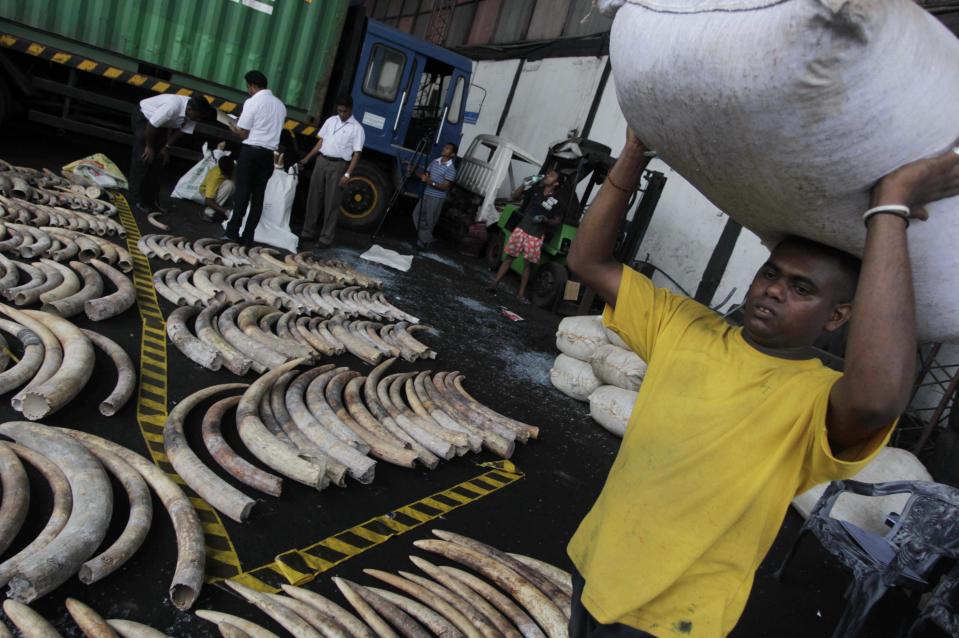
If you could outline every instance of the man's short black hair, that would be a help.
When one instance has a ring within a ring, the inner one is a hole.
[[[230,155],[225,155],[220,157],[217,163],[222,173],[227,177],[231,177],[233,173],[235,164],[234,160]]]
[[[188,108],[196,114],[198,121],[207,121],[215,118],[215,110],[209,102],[203,97],[195,94],[194,96],[190,97],[187,104]]]
[[[266,77],[260,70],[251,70],[246,73],[244,77],[247,84],[262,88],[268,88],[268,82]]]
[[[855,295],[861,268],[861,259],[845,251],[820,243],[813,240],[795,235],[789,235],[778,243],[774,251],[785,245],[794,246],[806,252],[813,252],[833,262],[842,277],[842,288],[837,291],[837,303],[851,303]]]
[[[335,104],[338,107],[343,106],[353,109],[353,100],[352,96],[347,94],[343,94],[338,97]]]
[[[448,142],[444,145],[452,147],[453,152],[454,156],[458,151],[458,145],[452,142]]]

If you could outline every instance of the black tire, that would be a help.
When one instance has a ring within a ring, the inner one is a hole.
[[[551,308],[555,301],[562,295],[569,276],[566,267],[562,264],[555,262],[544,262],[537,270],[532,282],[531,302],[539,308]]]
[[[372,162],[361,159],[344,191],[340,209],[339,226],[348,229],[358,231],[374,230],[386,212],[387,206],[393,190],[383,170]]]
[[[504,234],[502,230],[495,226],[489,233],[488,239],[484,251],[484,260],[490,270],[496,270],[501,262],[503,253],[504,243]]]

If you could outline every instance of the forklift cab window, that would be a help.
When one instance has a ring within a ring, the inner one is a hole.
[[[376,43],[373,48],[363,84],[363,91],[368,95],[391,103],[396,99],[405,63],[406,57],[402,52]]]

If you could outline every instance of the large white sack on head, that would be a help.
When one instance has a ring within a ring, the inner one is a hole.
[[[890,512],[901,513],[909,494],[901,494],[879,497],[868,497],[846,493],[840,496],[830,513],[833,518],[846,520],[865,530],[884,535],[889,528],[883,523]],[[875,459],[852,478],[860,482],[871,483],[906,480],[931,481],[932,478],[921,462],[915,456],[903,449],[887,447],[879,452]],[[821,484],[794,498],[792,504],[803,517],[807,518],[815,505],[824,492],[828,484]]]
[[[590,414],[593,419],[608,431],[620,437],[624,436],[627,424],[639,392],[627,390],[609,385],[605,385],[598,388],[589,396]]]
[[[633,391],[638,391],[646,371],[647,365],[637,354],[630,350],[613,345],[609,344],[597,348],[590,361],[593,372],[600,381],[606,384]]]
[[[578,316],[565,318],[560,322],[556,335],[556,346],[562,353],[588,363],[595,349],[609,342],[601,315],[593,316]]]
[[[786,234],[798,234],[861,255],[865,232],[860,216],[869,205],[868,191],[879,178],[905,163],[947,150],[959,136],[959,39],[911,0],[603,0],[602,7],[615,13],[610,46],[611,62],[620,104],[631,128],[667,162],[717,206],[771,244]],[[908,232],[921,340],[959,341],[959,200],[953,198],[929,206],[930,222],[912,224]]]
[[[551,382],[555,387],[568,396],[581,401],[586,401],[589,395],[602,384],[595,376],[590,365],[574,358],[560,353],[549,373]]]

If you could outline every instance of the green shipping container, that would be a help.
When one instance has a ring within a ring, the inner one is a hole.
[[[172,83],[241,103],[246,97],[243,74],[252,68],[266,73],[272,91],[287,104],[290,118],[302,121],[317,115],[322,105],[350,0],[0,0],[0,32],[52,46],[130,71],[139,71],[141,62],[173,72]]]

